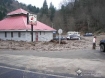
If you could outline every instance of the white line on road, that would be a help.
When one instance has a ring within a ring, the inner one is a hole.
[[[50,76],[58,77],[63,78],[75,78],[73,77],[62,76],[58,75],[48,74],[38,72],[34,72],[32,71],[19,69],[10,67],[2,66],[0,66],[0,68],[2,68],[14,70],[25,72],[30,73],[43,75]]]

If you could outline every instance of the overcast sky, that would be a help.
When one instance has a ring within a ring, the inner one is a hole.
[[[41,8],[43,5],[44,0],[16,0],[18,1],[26,4],[30,4],[37,7]],[[57,9],[60,8],[60,3],[64,1],[62,0],[46,0],[49,7],[50,2],[51,3],[52,1],[52,3]]]

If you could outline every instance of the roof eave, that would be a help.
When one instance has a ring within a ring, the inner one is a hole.
[[[26,30],[2,30],[4,29],[0,30],[0,32],[3,31],[1,32],[6,31],[28,31]]]
[[[9,16],[15,15],[19,15],[22,14],[27,15],[27,13],[17,13],[13,14],[6,14]]]
[[[10,31],[15,31],[13,32],[18,31],[32,31],[30,30],[2,30],[4,29],[0,30],[0,32],[3,31],[1,32],[5,31],[3,32]],[[52,32],[57,30],[32,30],[35,31],[45,31]]]

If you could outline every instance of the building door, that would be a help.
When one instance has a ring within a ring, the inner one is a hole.
[[[38,41],[38,32],[34,33],[36,34],[36,41]]]

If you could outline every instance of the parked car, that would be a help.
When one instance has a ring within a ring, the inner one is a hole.
[[[101,40],[99,46],[100,44],[100,50],[101,52],[105,52],[105,40]]]
[[[53,40],[59,40],[59,38],[60,37],[54,37]],[[66,40],[66,38],[65,37],[61,37],[60,39],[62,40]]]
[[[94,36],[93,33],[85,33],[84,36]]]
[[[80,36],[80,33],[75,31],[68,31],[67,34],[68,36],[73,35],[75,35]]]
[[[67,40],[80,40],[80,36],[76,35],[69,35],[67,38]]]

